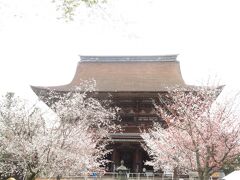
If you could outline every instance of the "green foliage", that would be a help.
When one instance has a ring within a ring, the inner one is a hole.
[[[86,5],[85,6],[92,8],[90,7],[92,7],[106,2],[108,0],[53,0],[52,2],[56,4],[57,8],[57,9],[61,14],[62,18],[68,21],[72,21],[73,20],[75,15],[76,15],[76,10],[77,12],[78,7]]]
[[[223,170],[226,175],[229,174],[235,170],[238,170],[240,167],[240,156],[232,163],[226,164],[223,168]]]

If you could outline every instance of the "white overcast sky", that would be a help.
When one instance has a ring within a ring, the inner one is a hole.
[[[196,84],[210,76],[216,76],[229,87],[240,88],[240,66],[240,2],[231,0],[126,0],[111,0],[102,8],[88,9],[84,7],[80,8],[74,21],[68,23],[58,19],[59,15],[55,10],[55,6],[48,0],[0,0],[0,91],[10,91],[29,92],[29,85],[57,85],[69,83],[73,77],[77,63],[80,55],[154,55],[179,54],[178,60],[180,61],[183,77],[187,84]]]

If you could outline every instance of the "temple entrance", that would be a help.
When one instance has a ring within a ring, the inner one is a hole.
[[[107,169],[109,170],[107,171],[115,172],[118,166],[119,168],[120,164],[120,160],[124,160],[124,165],[128,168],[130,172],[134,173],[138,173],[142,172],[143,167],[145,167],[144,164],[145,161],[149,159],[148,153],[144,151],[139,142],[133,142],[129,143],[125,142],[116,142],[112,145],[111,149],[113,149],[112,153],[108,157],[112,162],[108,164]],[[150,171],[151,167],[150,167],[145,168]]]
[[[124,161],[124,165],[130,170],[131,173],[133,170],[133,159],[134,161],[133,156],[133,151],[128,149],[124,150],[120,150],[119,154],[120,158],[120,160],[123,160]]]

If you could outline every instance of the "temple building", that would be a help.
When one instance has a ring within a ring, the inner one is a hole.
[[[50,90],[61,92],[66,92],[71,91],[83,81],[92,79],[96,79],[96,92],[94,96],[100,100],[111,99],[111,100],[115,106],[120,107],[119,115],[121,118],[122,133],[117,133],[111,134],[111,147],[113,151],[108,158],[113,162],[107,167],[109,171],[113,171],[120,165],[120,161],[124,160],[125,164],[130,170],[132,172],[141,172],[144,166],[144,162],[150,158],[141,146],[140,130],[151,128],[153,122],[158,121],[164,125],[165,121],[157,114],[154,107],[154,103],[159,103],[159,95],[162,95],[172,88],[179,87],[183,87],[187,86],[182,77],[179,63],[177,60],[177,55],[164,55],[162,56],[80,56],[80,58],[74,78],[69,84],[61,86],[48,87],[32,86],[33,91],[38,95],[42,92]]]

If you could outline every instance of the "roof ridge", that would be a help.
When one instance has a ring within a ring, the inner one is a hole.
[[[160,62],[169,61],[177,61],[177,58],[178,54],[174,54],[170,55],[146,55],[142,56],[138,55],[134,55],[126,56],[128,55],[122,56],[90,56],[80,55],[80,62],[155,62],[162,61]]]

